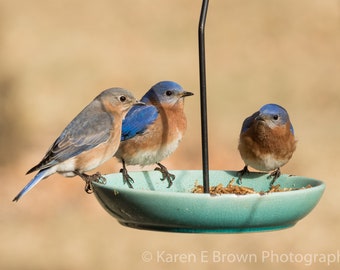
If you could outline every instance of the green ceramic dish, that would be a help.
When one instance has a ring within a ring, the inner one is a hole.
[[[107,180],[106,185],[94,183],[94,194],[102,206],[123,225],[134,228],[162,231],[196,233],[233,233],[275,230],[291,227],[308,214],[316,205],[324,192],[325,184],[320,181],[299,176],[281,175],[275,182],[283,188],[298,188],[299,190],[265,194],[265,195],[256,194],[240,195],[230,194],[216,195],[191,193],[196,183],[202,184],[202,171],[198,170],[191,171],[170,171],[177,176],[171,188],[167,188],[167,182],[160,180],[161,173],[155,171],[131,172],[130,174],[134,180],[134,189],[130,189],[123,181],[120,173],[105,176]],[[268,191],[270,182],[268,174],[256,173],[249,173],[243,177],[242,185],[253,188],[257,191]],[[221,183],[226,186],[232,178],[237,179],[237,171],[209,171],[210,179],[210,186],[215,186]],[[299,189],[308,185],[312,187],[304,189]]]

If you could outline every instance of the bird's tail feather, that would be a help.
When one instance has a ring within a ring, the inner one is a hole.
[[[12,201],[17,201],[23,196],[37,184],[43,179],[47,177],[53,173],[52,171],[51,173],[51,168],[47,168],[47,169],[40,170],[30,182],[24,187]]]

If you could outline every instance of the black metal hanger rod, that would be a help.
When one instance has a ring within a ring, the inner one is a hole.
[[[209,165],[208,142],[208,125],[207,116],[206,79],[205,53],[205,25],[208,8],[209,0],[203,0],[202,3],[200,18],[199,23],[198,35],[199,47],[199,66],[200,88],[200,95],[201,117],[201,127],[202,149],[203,175],[203,184],[205,193],[209,193]]]

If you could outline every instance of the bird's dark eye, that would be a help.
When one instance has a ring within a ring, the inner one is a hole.
[[[126,101],[126,97],[124,96],[120,96],[119,99],[121,102],[125,102]]]
[[[170,96],[174,93],[172,91],[168,90],[167,92],[166,90],[166,95],[169,96]]]
[[[273,118],[274,120],[278,120],[279,118],[279,116],[278,115],[274,115]]]

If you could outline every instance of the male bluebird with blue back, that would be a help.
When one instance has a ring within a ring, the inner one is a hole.
[[[126,165],[137,165],[144,166],[154,164],[159,166],[154,170],[159,170],[162,174],[161,180],[167,180],[169,188],[176,176],[169,173],[166,167],[160,163],[164,159],[175,151],[184,134],[187,124],[184,112],[184,98],[193,95],[193,93],[186,91],[177,83],[170,81],[162,81],[153,86],[141,99],[147,106],[133,106],[128,113],[123,121],[121,143],[119,148],[115,155],[121,161],[123,166],[122,173],[124,182],[126,182],[131,189],[133,180],[127,172]]]
[[[39,170],[36,175],[12,201],[17,201],[38,183],[43,179],[57,172],[67,177],[79,176],[86,182],[85,191],[90,193],[92,189],[91,185],[92,181],[106,181],[99,173],[89,175],[84,173],[96,168],[109,159],[114,155],[120,144],[122,121],[129,109],[135,104],[144,104],[137,101],[129,91],[121,88],[112,88],[104,91],[100,94],[77,115],[68,125],[49,149],[41,162],[29,170],[27,174]]]
[[[273,178],[270,184],[273,185],[275,181],[281,174],[280,167],[284,166],[291,158],[296,148],[296,141],[294,135],[294,130],[287,111],[282,107],[276,104],[266,104],[258,111],[244,120],[241,131],[238,148],[241,156],[246,165],[239,173],[239,180],[241,181],[243,175],[248,172],[248,165],[260,171],[274,171],[269,175]]]

